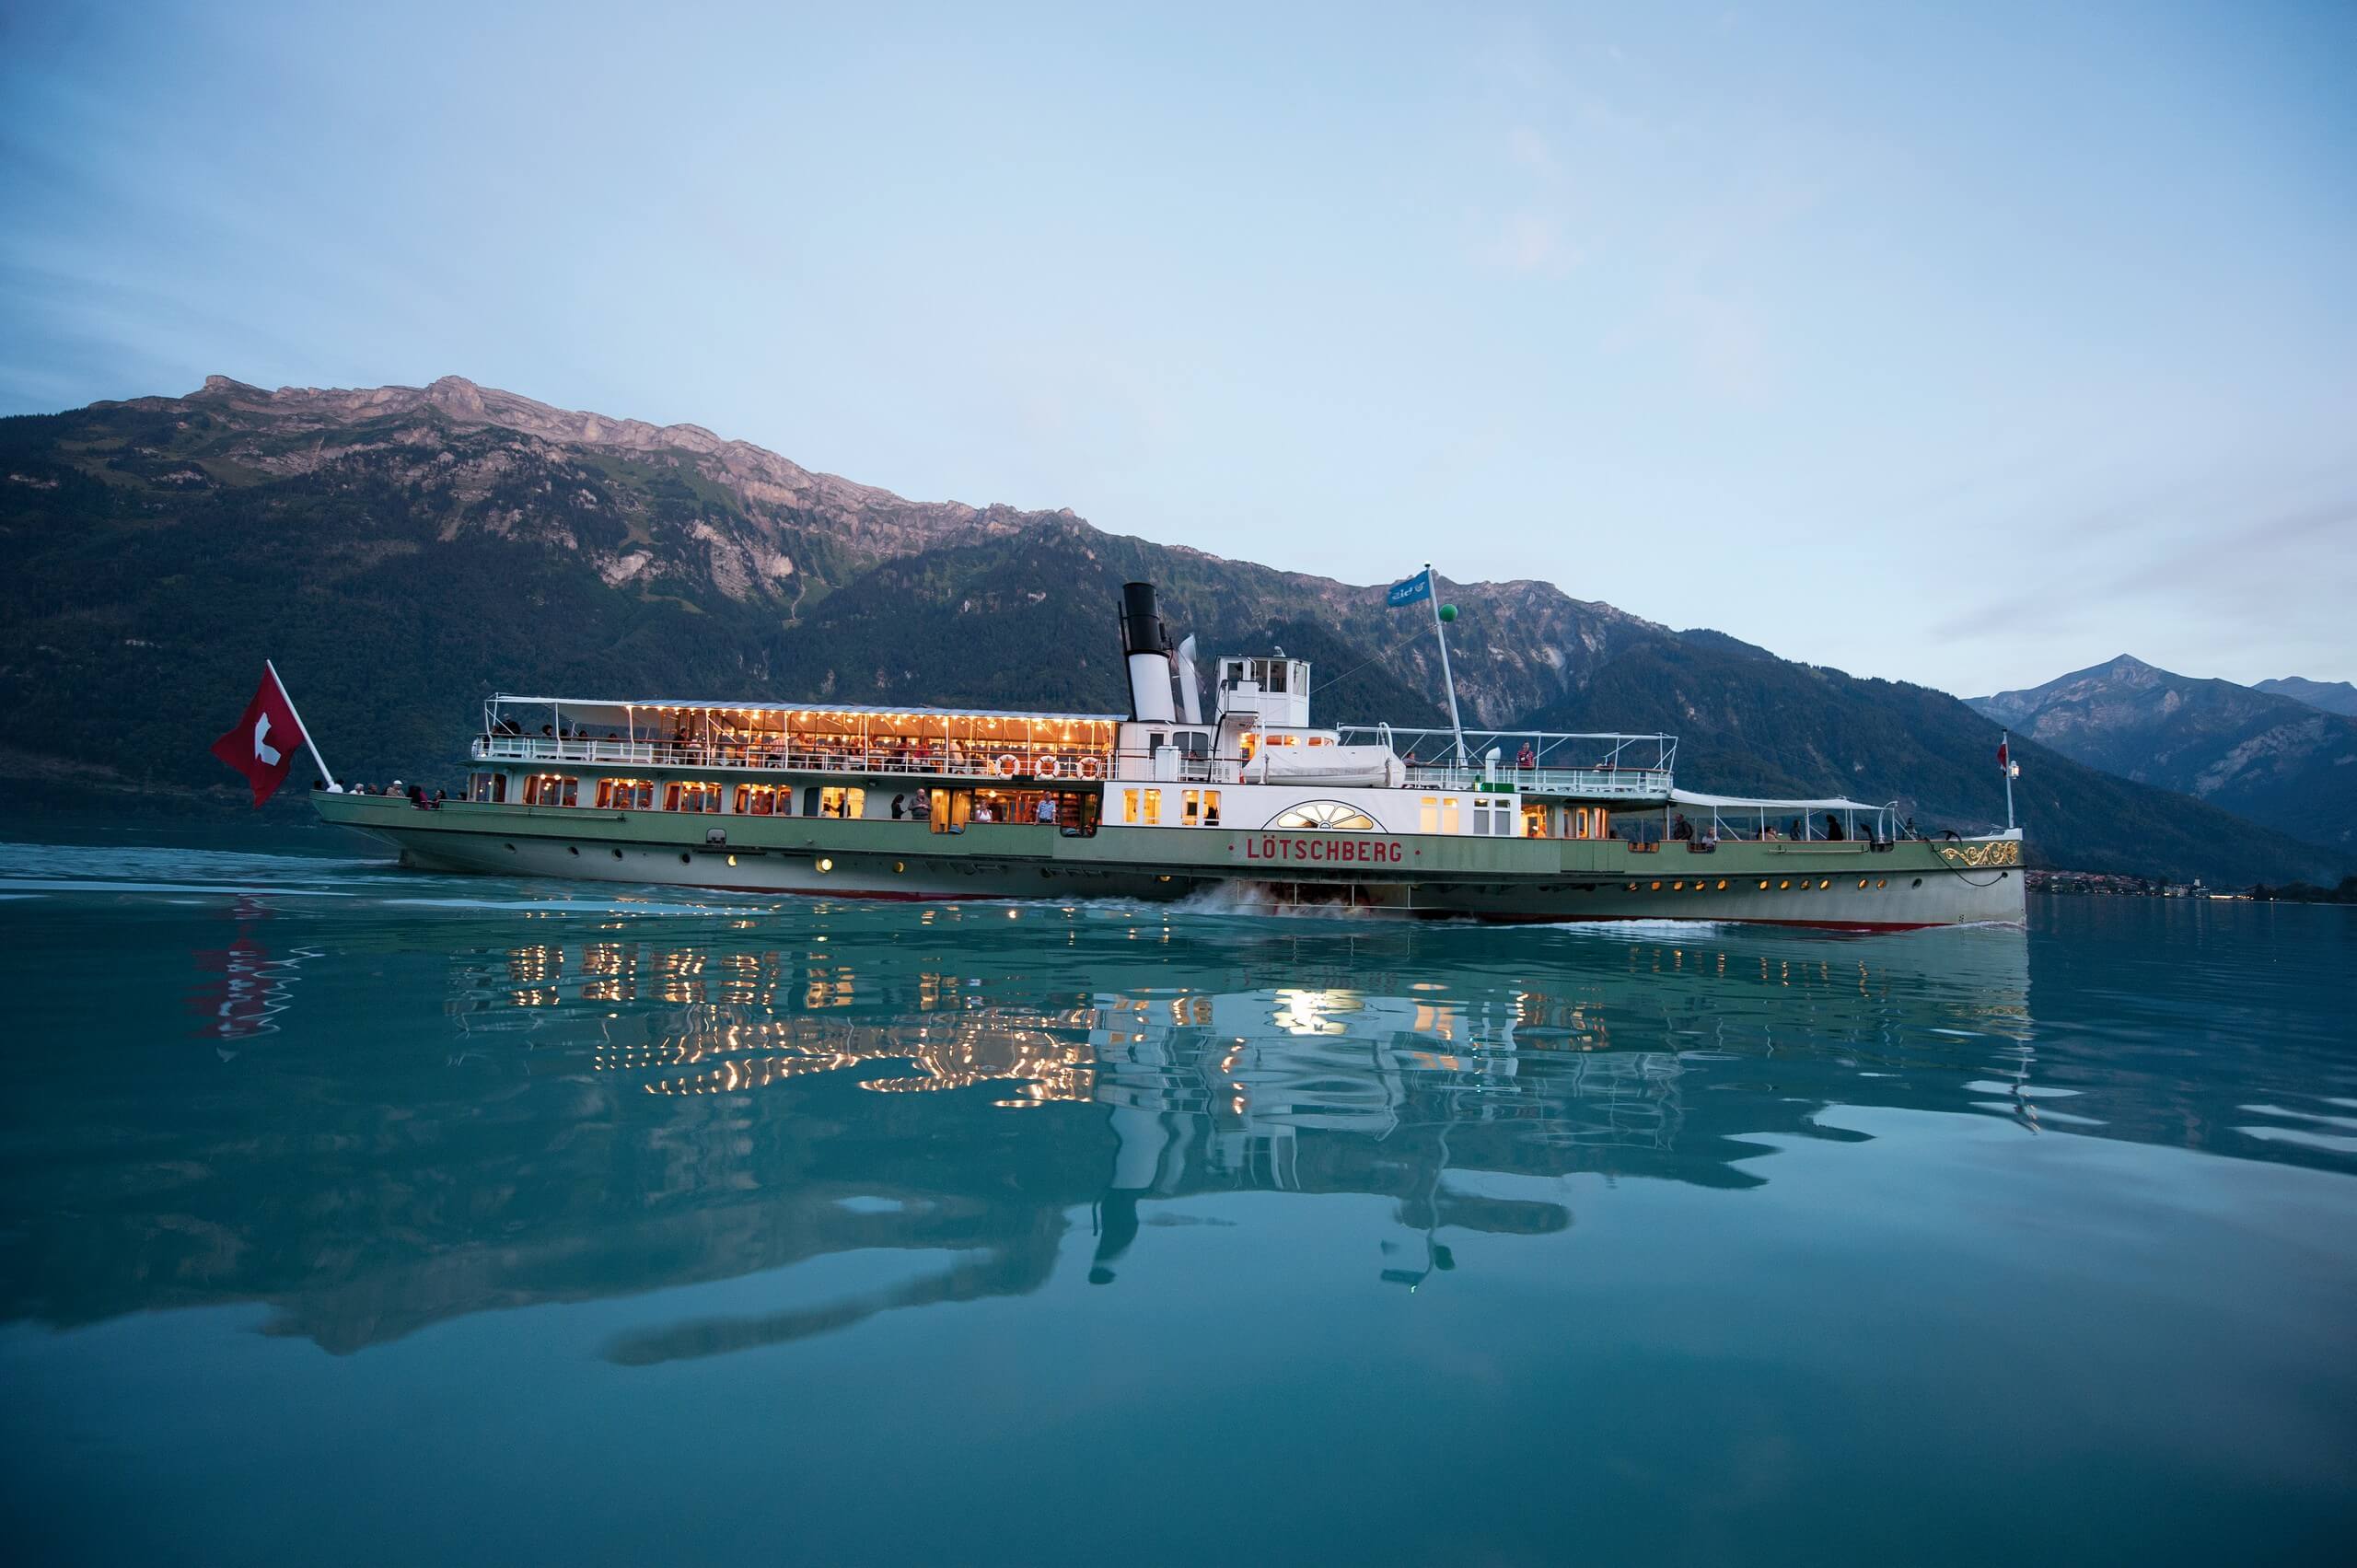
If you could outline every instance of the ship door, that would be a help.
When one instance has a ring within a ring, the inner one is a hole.
[[[1056,820],[1062,836],[1087,838],[1095,836],[1098,826],[1102,797],[1101,792],[1062,792],[1056,797]]]
[[[970,789],[935,789],[929,791],[928,814],[931,829],[935,833],[958,833],[964,830],[971,817],[972,793]]]

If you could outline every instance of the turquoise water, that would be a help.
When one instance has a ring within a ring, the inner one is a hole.
[[[2357,925],[2348,910],[2101,900],[2034,900],[2030,926],[1851,937],[1736,928],[1494,928],[1258,918],[1218,908],[867,906],[413,876],[318,831],[177,847],[154,834],[0,847],[9,1092],[0,1111],[0,1515],[18,1562],[1174,1562],[1304,1559],[1393,1562],[2344,1561],[2357,1510]]]

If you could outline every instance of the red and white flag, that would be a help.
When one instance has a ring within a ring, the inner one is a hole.
[[[253,806],[258,808],[278,789],[293,768],[295,753],[308,742],[295,709],[273,667],[267,664],[261,684],[238,725],[213,744],[212,753],[248,779],[253,790]]]
[[[2008,767],[2010,762],[2009,750],[2009,742],[2001,741],[2001,745],[1997,749],[1997,758],[2001,770]]]

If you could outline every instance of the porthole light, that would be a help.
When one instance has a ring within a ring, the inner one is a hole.
[[[1727,879],[1722,878],[1717,881],[1715,890],[1725,890],[1728,886]]]
[[[1626,885],[1626,891],[1632,893],[1638,891],[1638,884],[1634,882],[1631,882]]]
[[[1765,878],[1760,878],[1758,883],[1758,887],[1759,890],[1767,890],[1770,887],[1770,881]]]
[[[1662,885],[1660,881],[1655,880],[1651,882],[1650,887],[1650,890],[1657,891],[1661,889]]]
[[[1887,879],[1877,878],[1875,884],[1877,890],[1887,888]]]
[[[1678,880],[1673,882],[1672,887],[1672,891],[1680,891],[1684,890],[1685,885],[1682,880]]]
[[[820,857],[815,863],[816,870],[821,873],[827,873],[832,871],[834,864],[831,858]]]
[[[734,868],[737,864],[737,857],[733,854],[726,856],[726,865]]]
[[[905,873],[906,867],[904,862],[896,861],[894,864],[894,870],[896,874]]]
[[[1868,887],[1868,882],[1866,878],[1861,877],[1857,885],[1860,889],[1864,889]]]
[[[1789,889],[1791,885],[1789,879],[1783,879],[1779,881],[1778,887],[1780,891]]]
[[[1829,889],[1830,885],[1829,878],[1820,879],[1818,886],[1820,889]]]

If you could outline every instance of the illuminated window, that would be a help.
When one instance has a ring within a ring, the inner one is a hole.
[[[1459,801],[1457,797],[1445,796],[1442,801],[1440,832],[1454,835],[1459,831]]]
[[[864,816],[865,788],[830,786],[820,789],[819,816],[842,819],[857,819]]]
[[[715,782],[698,782],[684,781],[670,783],[666,789],[665,810],[677,812],[705,813],[718,812],[721,808],[723,786]]]
[[[736,813],[743,815],[764,816],[775,814],[777,791],[773,786],[740,785],[737,789],[734,808]]]
[[[1439,830],[1439,805],[1437,796],[1427,796],[1421,797],[1420,809],[1420,830],[1425,833],[1436,833]]]
[[[1267,825],[1272,829],[1354,830],[1373,830],[1378,826],[1364,811],[1341,802],[1332,801],[1313,801],[1300,804],[1281,813]]]
[[[1220,822],[1220,792],[1216,790],[1190,790],[1183,791],[1182,821],[1185,826],[1218,826]]]
[[[569,776],[551,774],[530,775],[526,779],[524,799],[527,805],[571,807],[577,805],[578,780]]]
[[[606,779],[599,782],[596,797],[597,806],[602,809],[653,809],[655,784],[653,781],[643,779]]]

